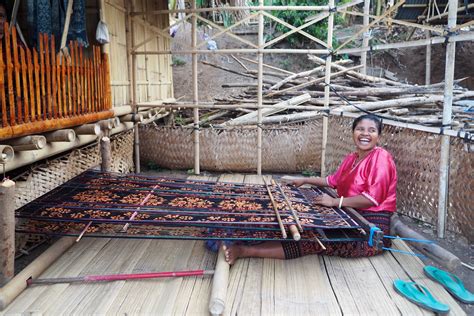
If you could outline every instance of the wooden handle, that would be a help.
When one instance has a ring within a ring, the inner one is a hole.
[[[290,225],[289,228],[289,230],[292,236],[295,241],[299,241],[301,238],[301,236],[298,229],[296,225]]]

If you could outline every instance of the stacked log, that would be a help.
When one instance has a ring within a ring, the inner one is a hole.
[[[329,99],[329,105],[332,112],[337,113],[343,112],[374,113],[393,120],[430,126],[442,126],[442,109],[444,90],[444,82],[428,85],[415,85],[396,81],[392,79],[376,77],[362,74],[357,71],[360,66],[352,66],[353,62],[349,60],[342,60],[332,63],[332,69]],[[318,107],[324,106],[324,86],[325,60],[309,54],[308,59],[315,67],[301,73],[293,73],[274,66],[267,65],[271,71],[264,71],[263,85],[264,93],[263,105],[266,107],[274,105],[281,108],[277,111],[269,110],[262,124],[270,124],[297,121],[314,118]],[[239,86],[244,88],[239,94],[215,99],[215,104],[224,104],[235,105],[235,111],[226,111],[225,115],[218,115],[220,122],[213,122],[213,126],[222,127],[233,125],[253,125],[257,124],[253,117],[257,100],[257,73],[244,64],[244,61],[253,62],[243,57],[239,62],[244,70],[240,71],[205,62],[206,65],[237,74],[249,79],[248,83],[228,84],[223,84],[222,88]],[[453,119],[452,128],[473,131],[474,107],[474,92],[458,86],[464,79],[455,80],[455,86],[453,90]],[[304,96],[309,96],[300,107],[292,106],[282,110],[281,104],[292,104],[292,100]],[[272,115],[277,113],[281,113],[273,119]],[[247,107],[251,111],[242,111]]]

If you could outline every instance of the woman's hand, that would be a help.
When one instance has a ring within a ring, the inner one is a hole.
[[[298,178],[300,179],[294,179],[291,183],[293,186],[298,187],[302,186],[302,185],[306,184],[306,179],[302,178]]]
[[[323,193],[323,194],[316,197],[314,201],[317,204],[329,207],[333,207],[338,206],[338,199],[332,198],[332,197],[328,195]]]

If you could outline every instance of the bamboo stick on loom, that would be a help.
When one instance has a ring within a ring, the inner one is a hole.
[[[20,66],[18,58],[18,49],[16,32],[16,28],[12,28],[12,43],[13,59],[13,63],[15,75],[16,98],[16,102],[15,104],[17,108],[17,119],[18,123],[22,123],[23,121],[22,109],[23,110],[21,95],[22,95],[21,90],[22,90],[20,82],[21,82],[20,75]]]
[[[34,84],[33,75],[34,68],[33,67],[32,58],[30,49],[27,48],[26,51],[27,68],[28,76],[28,82],[30,98],[30,105],[31,121],[34,122],[36,121],[36,105]]]
[[[2,114],[2,127],[6,127],[8,124],[7,112],[6,101],[5,88],[5,84],[4,79],[5,81],[5,75],[1,75],[3,76],[0,76],[0,98]],[[5,70],[3,58],[4,54],[3,53],[2,41],[0,41],[0,73],[5,74]]]
[[[38,60],[38,54],[36,50],[37,49],[33,49],[33,59],[34,79],[34,88],[36,96],[36,111],[37,119],[41,121],[41,95],[40,88],[41,84],[40,79],[40,66]]]
[[[27,67],[24,48],[20,46],[20,50],[21,74],[23,86],[24,102],[24,114],[25,120],[24,118],[25,123],[29,122],[30,120],[30,101],[28,95],[28,90],[27,71]]]
[[[215,270],[188,270],[186,271],[155,272],[144,273],[126,274],[96,275],[90,275],[74,277],[55,278],[35,279],[27,279],[27,286],[36,285],[54,284],[65,283],[75,283],[80,282],[84,283],[101,282],[106,282],[124,280],[150,279],[159,278],[173,278],[178,277],[201,276],[213,275]]]
[[[45,60],[46,72],[46,89],[47,107],[48,111],[47,112],[47,117],[50,119],[54,118],[53,117],[52,102],[51,81],[51,69],[49,45],[48,37],[46,34],[43,38],[45,47],[44,56]]]
[[[62,95],[62,86],[64,82],[61,77],[61,63],[59,54],[55,56],[56,61],[55,62],[56,80],[57,84],[56,88],[57,94],[56,92],[57,108],[58,117],[63,118],[64,116],[63,110]]]
[[[51,87],[51,100],[52,106],[53,116],[56,120],[58,118],[57,97],[57,80],[56,67],[55,40],[54,35],[51,35],[51,41],[50,39],[51,49],[51,57],[50,55],[51,63],[51,74],[52,78]]]
[[[39,55],[40,59],[39,62],[40,66],[40,70],[39,72],[41,76],[41,105],[42,119],[46,121],[47,115],[47,106],[46,85],[45,72],[44,51],[44,44],[43,35],[41,32],[39,35]]]
[[[13,67],[11,57],[11,52],[10,48],[11,46],[10,41],[10,37],[9,28],[5,26],[4,30],[5,32],[4,36],[5,40],[6,62],[7,73],[8,91],[9,102],[10,118],[10,126],[16,125],[15,104],[13,85]]]
[[[70,41],[70,45],[69,45],[71,49],[70,52],[71,59],[70,64],[68,68],[68,73],[70,70],[70,74],[71,82],[69,86],[69,92],[71,100],[70,99],[70,104],[72,108],[71,113],[73,115],[77,115],[77,109],[76,86],[76,71],[75,73],[76,56],[74,46],[72,41]]]
[[[294,239],[297,241],[301,239],[301,237],[298,231],[303,232],[303,228],[302,227],[298,216],[296,212],[293,208],[290,201],[289,200],[280,185],[280,184],[272,180],[272,183],[276,185],[279,189],[291,213],[296,224],[295,228],[295,225],[290,225],[289,229],[292,234]],[[298,229],[296,229],[297,226]]]
[[[268,184],[264,177],[262,177],[263,181],[265,185],[271,201],[273,207],[275,212],[275,215],[277,219],[283,238],[285,239],[287,238],[287,234],[284,226],[282,222],[281,217],[278,210],[278,206],[277,206]]]

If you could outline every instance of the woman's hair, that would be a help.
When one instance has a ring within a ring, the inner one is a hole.
[[[383,134],[382,133],[382,121],[376,116],[372,114],[365,114],[356,118],[353,122],[352,127],[352,131],[354,131],[356,127],[359,123],[360,122],[365,119],[373,121],[376,125],[378,132],[379,135]]]

